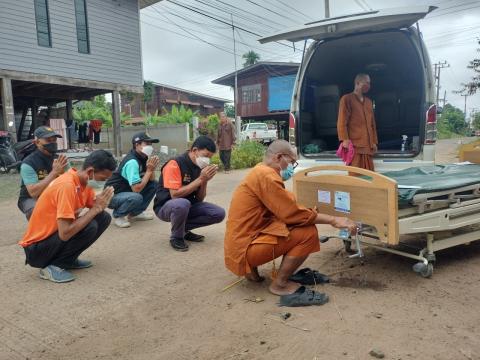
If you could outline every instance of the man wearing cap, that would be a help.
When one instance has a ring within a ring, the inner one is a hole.
[[[57,138],[63,137],[56,133],[52,128],[45,126],[40,126],[34,132],[35,142],[37,149],[23,160],[20,168],[21,186],[18,202],[18,207],[25,215],[28,221],[32,213],[38,198],[41,194],[54,179],[63,174],[65,169],[68,165],[67,159],[64,154],[57,157],[59,158],[54,158],[57,151]]]
[[[158,139],[151,138],[146,132],[135,133],[132,139],[133,148],[124,158],[105,186],[113,186],[115,194],[108,207],[113,210],[114,223],[121,228],[126,228],[130,227],[132,221],[153,220],[153,215],[145,212],[150,203],[155,195],[156,187],[155,174],[155,170],[159,164],[159,158],[156,156],[152,156],[153,150],[152,143],[159,143]]]
[[[170,246],[177,251],[188,251],[189,247],[185,241],[200,242],[204,240],[204,236],[190,232],[194,229],[222,222],[225,216],[225,210],[217,205],[204,201],[206,196],[208,182],[217,174],[218,166],[210,164],[210,160],[216,151],[216,146],[213,140],[206,136],[199,136],[193,143],[190,150],[169,161],[162,167],[154,203],[154,210],[158,218],[171,224]]]

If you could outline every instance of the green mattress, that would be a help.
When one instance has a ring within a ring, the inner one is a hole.
[[[410,205],[414,195],[454,189],[480,183],[480,165],[472,164],[464,164],[460,165],[450,164],[448,165],[440,165],[429,167],[414,167],[398,171],[385,172],[381,174],[398,181],[398,196],[399,208]]]

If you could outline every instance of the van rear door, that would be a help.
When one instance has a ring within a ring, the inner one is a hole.
[[[294,42],[301,41],[308,39],[320,40],[342,36],[352,33],[356,33],[368,31],[380,31],[390,29],[408,28],[416,22],[424,17],[429,13],[438,7],[432,6],[415,6],[407,8],[394,8],[367,12],[330,18],[308,23],[303,26],[291,29],[287,31],[270,35],[259,40],[262,44],[275,41],[286,40]]]

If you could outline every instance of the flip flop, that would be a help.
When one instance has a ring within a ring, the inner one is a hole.
[[[288,295],[284,295],[280,296],[279,306],[295,307],[317,305],[323,305],[329,301],[329,297],[324,293],[316,292],[312,290],[308,289],[304,286],[302,286],[293,293]]]
[[[310,268],[303,268],[295,273],[294,275],[290,276],[289,280],[295,282],[299,283],[303,285],[311,285],[329,283],[330,281],[328,276],[319,272],[315,270],[311,270]]]

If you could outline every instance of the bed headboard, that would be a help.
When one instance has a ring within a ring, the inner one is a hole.
[[[299,203],[309,207],[317,207],[319,212],[335,216],[346,216],[355,221],[375,227],[381,241],[390,245],[397,245],[399,241],[397,184],[394,180],[374,172],[354,167],[337,165],[326,165],[309,168],[300,171],[293,177],[293,189]]]

